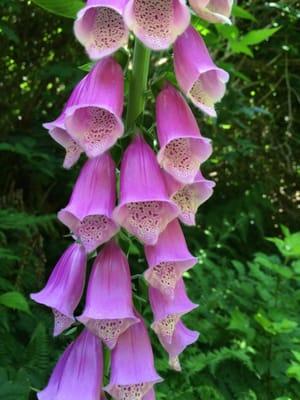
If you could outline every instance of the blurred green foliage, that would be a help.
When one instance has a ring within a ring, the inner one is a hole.
[[[201,332],[200,340],[182,356],[183,373],[177,374],[168,370],[166,356],[153,336],[158,369],[167,380],[157,388],[157,399],[192,400],[300,400],[300,235],[296,233],[300,193],[295,184],[299,174],[296,163],[299,158],[299,108],[300,96],[299,57],[300,47],[299,2],[293,0],[272,2],[259,1],[242,1],[234,9],[234,26],[211,26],[194,19],[193,23],[203,35],[217,63],[232,74],[226,97],[218,108],[218,120],[208,119],[195,110],[203,134],[214,141],[214,155],[204,166],[205,175],[218,182],[214,197],[200,209],[197,227],[184,230],[191,248],[200,263],[186,276],[190,297],[201,306],[186,318],[187,325]],[[52,14],[25,0],[2,0],[0,5],[1,71],[0,83],[1,91],[0,151],[1,155],[0,216],[0,400],[26,400],[35,398],[35,392],[44,386],[59,354],[74,337],[78,326],[55,340],[51,338],[52,318],[49,311],[29,301],[29,293],[42,288],[55,262],[70,241],[64,228],[56,221],[55,214],[66,203],[80,166],[66,172],[61,168],[63,150],[53,142],[41,125],[57,116],[71,89],[89,67],[87,58],[72,34],[72,20]],[[152,54],[144,130],[150,142],[155,138],[154,99],[167,78],[175,84],[171,52]],[[150,321],[151,314],[146,302],[147,289],[141,275],[146,265],[138,243],[121,235],[120,241],[127,252],[134,276],[135,304]],[[59,15],[73,16],[78,2],[35,0],[50,11],[49,3],[60,5]],[[129,80],[128,62],[132,49],[132,42],[127,50],[116,55]],[[121,151],[129,140],[125,136],[114,150],[114,159],[119,160]]]

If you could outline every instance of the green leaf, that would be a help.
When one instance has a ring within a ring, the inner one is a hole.
[[[75,18],[77,13],[80,9],[84,7],[84,2],[80,0],[32,0],[33,2],[42,8],[54,14],[69,18]]]
[[[263,28],[265,29],[254,30],[250,32],[241,38],[241,42],[245,45],[253,45],[258,44],[264,41],[276,33],[280,28]]]
[[[292,363],[289,368],[288,368],[286,372],[288,376],[293,378],[300,382],[300,364]]]
[[[256,20],[256,19],[253,14],[252,14],[243,8],[239,6],[235,5],[234,4],[232,12],[233,16],[237,17],[238,18],[250,20],[255,22]]]
[[[13,292],[8,292],[0,296],[0,304],[6,307],[14,309],[28,313],[30,313],[30,311],[29,306],[26,299],[25,298],[22,294],[18,292],[12,291]]]

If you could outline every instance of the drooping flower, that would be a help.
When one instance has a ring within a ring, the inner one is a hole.
[[[68,205],[58,213],[59,220],[66,225],[83,244],[87,252],[92,252],[101,244],[111,239],[118,231],[118,227],[112,219],[112,212],[114,208],[116,199],[115,178],[115,165],[109,154],[106,153],[101,156],[87,161],[83,167],[74,187],[71,198]]]
[[[124,86],[122,69],[118,63],[111,57],[107,57],[97,63],[86,77],[82,88],[80,97],[76,105],[70,107],[66,110],[65,125],[67,130],[70,135],[85,151],[88,157],[95,157],[100,155],[112,147],[123,134],[124,128],[121,118],[123,109]]]
[[[191,226],[196,224],[195,217],[198,209],[204,202],[210,198],[213,192],[213,188],[215,187],[215,182],[205,179],[199,170],[193,183],[189,184],[183,184],[177,181],[170,175],[166,173],[164,175],[165,181],[169,196],[172,200],[180,209],[180,213],[178,217],[182,223]]]
[[[160,337],[160,341],[164,349],[168,352],[169,356],[169,366],[173,369],[177,371],[181,371],[181,367],[179,359],[179,355],[186,349],[186,347],[194,343],[198,340],[199,334],[198,332],[188,329],[180,319],[175,328],[171,341],[167,340],[167,338],[163,336]]]
[[[233,4],[233,0],[190,0],[190,3],[196,14],[205,20],[214,23],[224,23],[231,24],[230,17],[232,9]]]
[[[47,386],[44,390],[38,392],[37,396],[39,400],[96,400],[100,399],[100,392],[102,380],[103,367],[102,354],[102,348],[100,340],[87,330],[84,330],[78,338],[69,345],[59,360],[53,371]]]
[[[183,273],[194,266],[197,260],[196,258],[192,256],[187,247],[185,239],[182,231],[180,225],[177,220],[173,220],[160,235],[156,245],[152,246],[145,246],[145,253],[149,267],[144,274],[145,278],[151,286],[159,290],[163,294],[173,299],[175,289],[178,282],[181,278]]]
[[[182,316],[196,308],[198,306],[190,301],[187,295],[182,277],[178,282],[174,291],[174,295],[172,298],[163,294],[157,289],[153,287],[149,286],[149,298],[154,317],[154,321],[151,326],[157,335],[160,341],[162,342],[172,343],[173,338],[176,326]]]
[[[112,239],[102,250],[96,259],[94,263],[89,282],[85,307],[82,315],[77,319],[81,322],[96,335],[100,337],[105,344],[111,349],[115,346],[119,336],[129,328],[133,324],[140,321],[134,314],[133,309],[131,289],[131,278],[127,259],[115,242]]]
[[[180,93],[175,90],[171,85],[167,85],[160,93],[157,99],[156,104],[157,133],[160,146],[160,149],[157,156],[159,164],[170,174],[177,180],[184,183],[192,183],[194,180],[201,164],[208,159],[212,152],[212,147],[209,139],[202,137],[196,120],[190,108]]]
[[[174,47],[174,64],[177,80],[182,90],[193,103],[197,107],[206,113],[211,116],[216,116],[215,103],[219,102],[225,94],[226,84],[229,79],[229,74],[215,65],[202,38],[191,25],[176,41]]]
[[[59,117],[54,121],[43,124],[43,127],[48,130],[51,137],[58,143],[65,148],[66,153],[63,165],[64,168],[68,169],[72,167],[78,160],[80,156],[83,151],[79,145],[73,140],[66,130],[65,126],[65,122],[66,110],[71,107],[77,104],[79,98],[81,93],[81,89],[84,84],[85,78],[83,78],[76,86],[72,92]]]
[[[166,227],[178,214],[179,210],[168,198],[164,180],[156,160],[155,154],[147,143],[143,139],[140,135],[137,135],[132,143],[127,149],[124,154],[121,167],[120,188],[120,199],[118,207],[115,209],[113,215],[116,222],[138,238],[143,243],[149,245],[154,245],[157,241],[160,234]]]
[[[72,325],[75,320],[73,314],[81,298],[84,286],[87,259],[85,251],[81,245],[74,243],[66,250],[54,268],[46,285],[40,292],[31,294],[31,297],[34,301],[52,308],[55,317],[54,332],[54,336],[56,336]]]
[[[110,383],[105,389],[115,400],[148,400],[153,399],[153,393],[146,396],[155,384],[162,380],[155,370],[152,350],[151,345],[145,325],[142,320],[138,323],[133,325],[122,334],[112,352],[111,359],[111,368]]]
[[[75,35],[80,43],[84,46],[90,58],[94,60],[100,59],[113,53],[126,44],[128,39],[128,29],[125,24],[123,17],[123,10],[127,0],[88,0],[85,7],[78,13],[74,26]]]
[[[125,8],[124,15],[125,20],[128,26],[141,41],[148,47],[154,50],[161,50],[166,49],[171,46],[176,39],[176,37],[185,31],[189,24],[190,20],[190,13],[185,0],[129,0]]]

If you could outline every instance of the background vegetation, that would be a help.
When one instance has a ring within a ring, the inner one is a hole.
[[[186,318],[187,325],[202,332],[199,342],[182,356],[183,371],[180,375],[167,369],[166,355],[153,337],[159,371],[167,380],[157,388],[157,399],[192,400],[300,400],[300,235],[297,231],[297,204],[300,194],[296,187],[299,136],[300,68],[300,20],[299,1],[240,1],[234,10],[234,26],[210,26],[193,21],[206,40],[217,62],[232,74],[228,92],[220,107],[218,120],[205,119],[200,112],[195,111],[203,134],[213,139],[214,155],[205,165],[204,174],[218,182],[214,197],[200,209],[197,228],[185,230],[191,249],[200,261],[187,278],[190,297],[201,305],[199,309]],[[51,338],[52,318],[49,311],[29,301],[29,293],[42,288],[51,269],[70,240],[64,227],[56,221],[55,213],[66,204],[79,166],[68,172],[62,169],[63,150],[53,142],[40,124],[57,116],[71,89],[84,73],[79,67],[88,62],[83,50],[73,38],[72,20],[52,14],[25,0],[1,0],[0,7],[1,68],[0,81],[1,93],[0,196],[0,400],[19,400],[36,399],[35,392],[44,386],[59,354],[77,333],[77,326],[57,339]],[[153,54],[145,129],[149,139],[155,135],[153,113],[154,97],[166,78],[174,81],[171,53]],[[147,295],[146,286],[140,276],[145,267],[139,243],[123,239],[123,248],[128,252],[134,278],[135,303],[150,320],[152,315],[145,301]],[[132,46],[131,42],[128,51],[122,51],[116,56],[129,77],[128,60]],[[114,155],[117,160],[125,140],[115,150]]]

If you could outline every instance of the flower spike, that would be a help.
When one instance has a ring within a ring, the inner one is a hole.
[[[99,246],[112,238],[119,229],[112,219],[112,212],[114,208],[116,199],[115,186],[115,164],[108,153],[98,157],[87,161],[83,167],[74,187],[71,198],[68,205],[58,213],[59,220],[66,225],[83,244],[87,252],[92,252]]]
[[[180,34],[183,33],[188,26],[190,21],[190,13],[185,0],[129,0],[125,8],[124,17],[128,26],[134,33],[145,45],[147,47],[154,50],[163,50],[169,48]]]
[[[64,253],[54,268],[46,285],[40,292],[31,294],[31,297],[34,301],[52,308],[55,317],[54,336],[57,336],[66,329],[72,325],[75,320],[73,314],[81,298],[84,286],[87,259],[85,251],[81,245],[74,243]]]
[[[229,78],[229,74],[215,65],[202,38],[191,25],[176,41],[174,47],[174,64],[177,80],[182,90],[193,103],[197,107],[212,117],[216,117],[215,104],[221,100],[225,93],[225,88]]]
[[[102,250],[96,259],[94,263],[89,282],[85,307],[82,315],[77,318],[82,323],[96,335],[100,337],[105,344],[111,349],[115,346],[120,335],[128,329],[133,324],[140,321],[134,314],[133,309],[131,289],[131,278],[127,259],[115,242],[112,239]]]
[[[75,142],[77,142],[90,158],[96,157],[102,154],[114,145],[118,139],[123,135],[124,129],[123,123],[121,119],[123,108],[124,85],[123,78],[123,73],[119,64],[111,57],[107,57],[96,64],[86,77],[77,104],[71,107],[66,110],[65,125],[68,132]]]
[[[157,133],[160,145],[160,149],[157,156],[158,161],[162,168],[170,174],[177,180],[185,184],[193,182],[201,164],[208,159],[212,152],[212,147],[209,139],[202,137],[196,120],[190,108],[180,93],[175,90],[171,85],[167,85],[160,93],[157,99],[156,104]]]
[[[157,241],[160,234],[166,227],[170,221],[177,217],[179,211],[176,205],[169,200],[162,174],[156,160],[155,154],[149,146],[140,135],[137,135],[132,143],[127,149],[124,154],[121,167],[120,190],[120,201],[118,207],[114,210],[113,215],[116,222],[138,238],[143,243],[149,245],[154,245]]]
[[[85,7],[78,13],[74,26],[75,35],[80,43],[84,46],[89,56],[92,60],[96,60],[112,54],[127,43],[128,39],[128,30],[123,18],[123,10],[127,0],[88,0]]]

